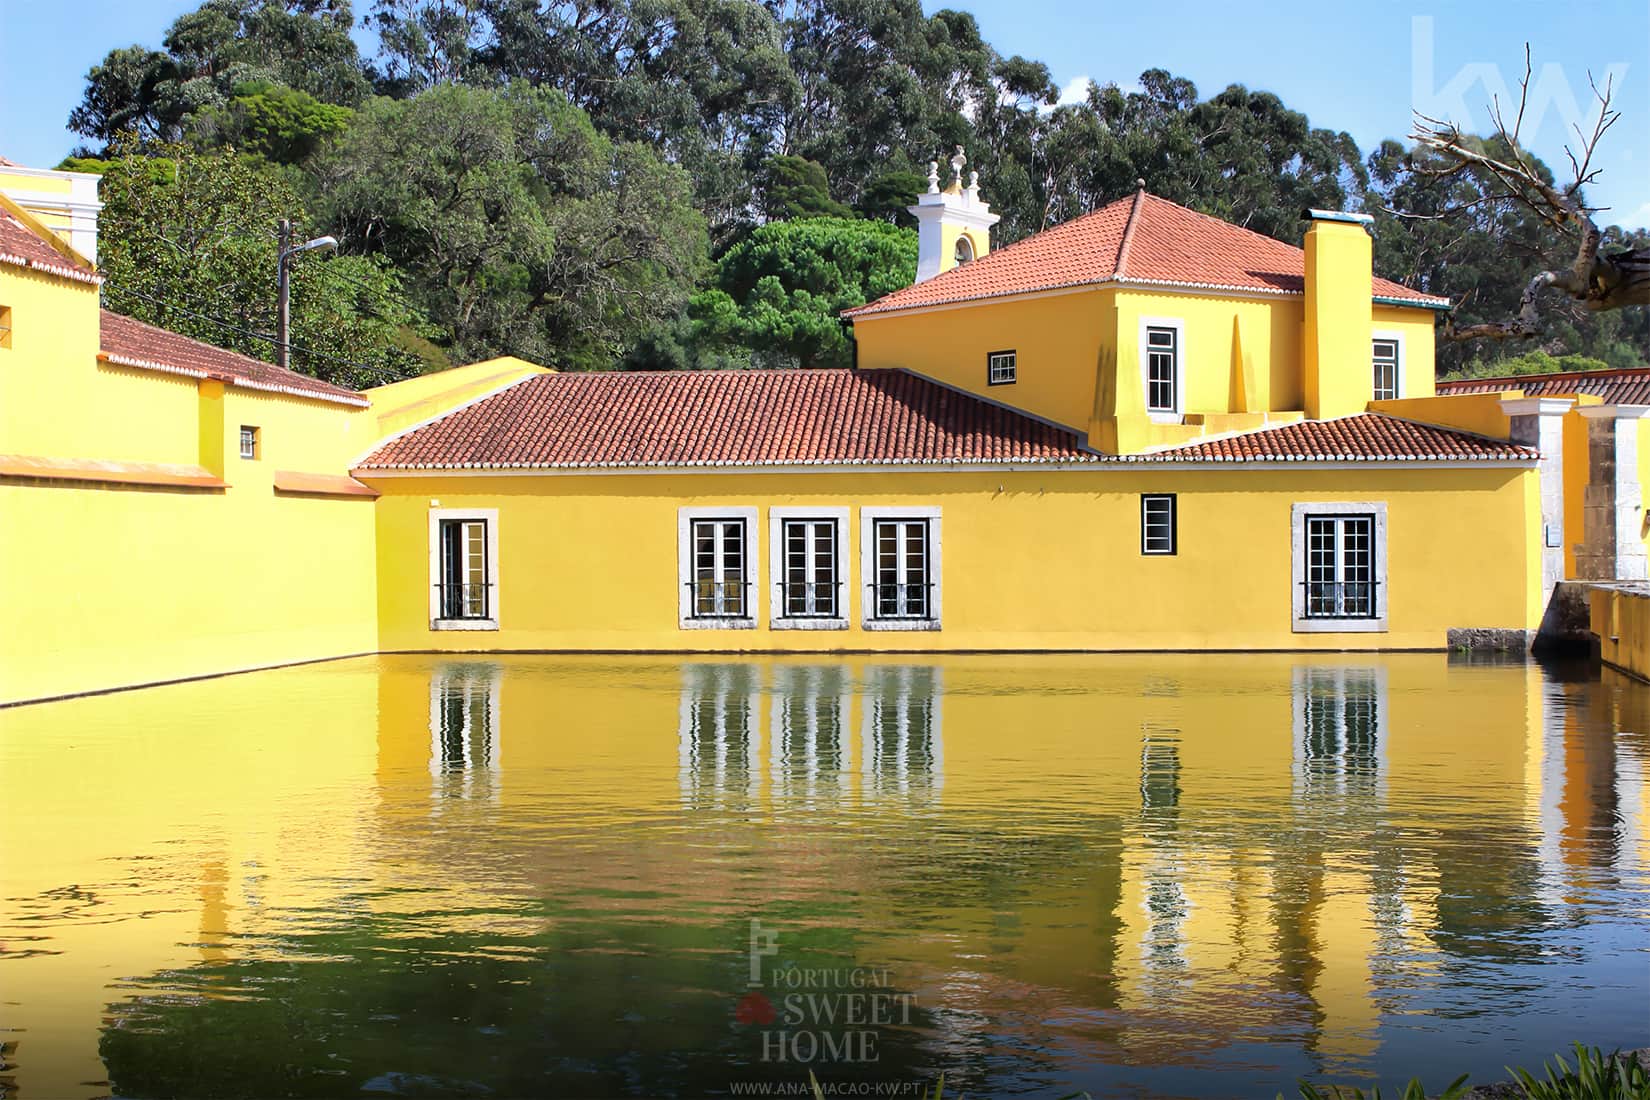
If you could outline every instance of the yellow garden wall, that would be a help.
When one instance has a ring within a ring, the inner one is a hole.
[[[1606,663],[1645,680],[1650,680],[1650,587],[1597,585],[1589,589],[1590,631],[1599,638],[1600,658]]]
[[[1303,649],[1440,648],[1450,627],[1534,628],[1540,609],[1535,473],[1524,469],[1145,471],[978,473],[715,474],[636,476],[377,477],[380,645],[386,650],[632,650]],[[1388,507],[1389,631],[1372,634],[1294,633],[1291,627],[1291,506],[1294,502],[1385,501]],[[943,630],[924,632],[859,630],[859,505],[940,506]],[[853,628],[840,631],[769,630],[768,506],[850,506],[846,578]],[[679,506],[757,507],[751,578],[758,626],[750,630],[681,630],[678,624],[677,512]],[[430,631],[429,509],[497,508],[499,631]],[[1179,553],[1169,558],[1140,555],[1138,493],[1179,493]],[[1454,583],[1467,547],[1481,547],[1484,531],[1505,532],[1505,552],[1475,554],[1472,584]]]

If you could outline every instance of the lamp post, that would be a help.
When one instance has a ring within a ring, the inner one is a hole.
[[[277,292],[278,298],[277,365],[283,368],[289,368],[290,292],[290,258],[300,253],[317,249],[337,249],[337,240],[331,236],[318,237],[295,246],[291,245],[292,223],[287,219],[281,219],[278,225],[278,253]]]

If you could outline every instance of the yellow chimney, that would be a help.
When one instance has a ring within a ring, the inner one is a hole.
[[[1312,221],[1305,238],[1305,292],[1303,346],[1304,390],[1307,417],[1324,419],[1364,412],[1374,393],[1371,360],[1372,316],[1372,245],[1369,215],[1310,210],[1303,215]]]

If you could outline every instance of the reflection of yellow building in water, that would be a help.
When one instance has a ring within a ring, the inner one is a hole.
[[[744,918],[757,915],[791,940],[822,928],[859,964],[884,970],[921,1004],[947,1010],[935,1025],[956,1048],[1035,1035],[1039,1048],[1111,1064],[1199,1064],[1241,1044],[1300,1043],[1330,1072],[1364,1073],[1407,995],[1452,987],[1448,971],[1589,912],[1598,882],[1641,875],[1650,853],[1644,742],[1612,730],[1646,728],[1646,693],[1623,680],[1546,687],[1534,668],[1456,666],[1436,657],[1066,657],[1033,655],[837,661],[383,657],[8,711],[0,754],[9,781],[0,832],[31,837],[0,869],[0,957],[21,1096],[92,1094],[105,1008],[190,989],[206,998],[280,995],[232,981],[234,963],[333,950],[307,939],[359,927],[395,953],[398,919],[437,958],[447,935],[530,967],[536,945],[579,934],[588,951],[670,953],[679,928],[703,926],[712,950],[742,959]]]
[[[1,168],[0,248],[0,617],[0,702],[19,702],[374,651],[580,651],[1365,650],[1526,644],[1562,575],[1643,577],[1645,556],[1637,509],[1643,470],[1631,393],[1440,392],[1433,379],[1433,316],[1448,303],[1372,275],[1367,218],[1313,210],[1301,250],[1140,192],[1007,248],[991,248],[989,205],[961,172],[917,203],[923,250],[916,284],[853,311],[858,370],[564,375],[501,359],[357,393],[100,311],[89,177]]]

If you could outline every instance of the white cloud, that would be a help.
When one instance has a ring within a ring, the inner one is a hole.
[[[1086,101],[1091,78],[1085,74],[1073,78],[1062,87],[1057,101],[1056,106],[1077,105]]]
[[[1620,224],[1628,228],[1645,228],[1650,227],[1650,202],[1646,202],[1630,214],[1620,220]]]

